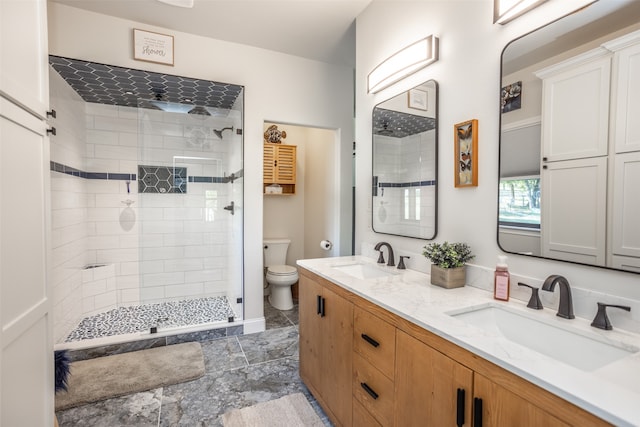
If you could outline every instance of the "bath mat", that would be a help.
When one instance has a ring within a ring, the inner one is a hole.
[[[281,427],[285,426],[290,427],[322,427],[324,425],[309,403],[305,396],[301,393],[295,393],[272,401],[264,402],[245,408],[233,410],[222,415],[224,427]]]
[[[69,377],[67,392],[61,391],[55,394],[55,411],[62,410],[89,403],[188,381],[196,379],[204,375],[205,370],[202,349],[199,342],[190,342],[79,361],[71,363],[71,371]]]

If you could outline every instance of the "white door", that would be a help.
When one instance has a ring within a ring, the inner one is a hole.
[[[543,166],[541,173],[541,221],[542,255],[551,258],[604,266],[606,262],[605,254],[606,244],[606,213],[607,157],[592,158],[549,163]]]
[[[539,72],[535,75],[543,79],[542,134],[542,158],[548,162],[607,155],[608,139],[609,101],[611,65],[611,55],[596,50],[595,53],[590,52]]]
[[[615,45],[621,44],[627,46],[614,54],[613,94],[614,99],[612,121],[614,127],[616,153],[635,151],[640,151],[640,126],[638,126],[637,119],[640,115],[640,30],[618,39]],[[615,47],[608,45],[609,49]]]
[[[48,45],[46,0],[0,0],[0,94],[40,117],[45,117],[49,102],[48,71]]]
[[[615,158],[615,166],[613,188],[613,235],[612,244],[613,254],[637,258],[636,264],[640,267],[640,200],[638,186],[640,182],[640,152],[617,154]]]
[[[48,280],[49,238],[49,150],[45,119],[49,97],[48,78],[46,0],[0,0],[0,324],[0,424],[4,427],[53,426],[53,353]]]
[[[0,317],[2,325],[0,363],[0,395],[1,407],[0,424],[7,427],[36,426],[50,426],[53,419],[53,349],[51,339],[50,305],[47,285],[49,168],[48,139],[46,135],[46,123],[0,96]]]

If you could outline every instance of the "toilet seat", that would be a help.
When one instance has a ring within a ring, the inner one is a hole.
[[[289,276],[297,274],[297,270],[295,267],[286,265],[275,265],[273,266],[269,266],[267,269],[267,274],[269,274],[275,276]]]

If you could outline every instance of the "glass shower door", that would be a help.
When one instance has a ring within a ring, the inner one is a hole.
[[[171,112],[139,107],[139,138],[137,187],[139,208],[139,292],[140,304],[149,309],[148,322],[159,331],[168,328],[214,324],[224,326],[243,319],[242,203],[243,199],[242,133],[235,130],[242,129],[242,110],[212,110],[212,115],[203,108],[181,104],[186,112]],[[148,100],[139,103],[148,105]]]

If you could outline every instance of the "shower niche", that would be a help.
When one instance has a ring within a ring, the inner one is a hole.
[[[243,165],[243,114],[244,88],[238,85],[131,69],[50,55],[51,106],[58,111],[54,124],[59,133],[51,138],[53,242],[55,264],[52,272],[55,306],[54,340],[60,344],[107,337],[115,342],[149,334],[153,327],[158,334],[176,334],[188,327],[190,331],[233,327],[236,334],[243,329],[242,239]],[[82,281],[82,265],[107,264],[113,266],[115,279],[103,280],[98,275],[90,282]],[[129,219],[125,228],[121,219],[126,209]],[[235,216],[224,208],[233,204]]]

